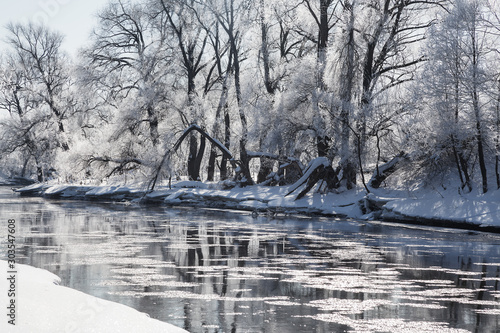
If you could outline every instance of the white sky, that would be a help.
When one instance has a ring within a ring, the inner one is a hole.
[[[96,22],[96,14],[103,6],[107,4],[108,0],[6,0],[1,0],[0,29],[0,45],[4,43],[6,34],[5,25],[10,22],[29,22],[27,21],[43,22],[51,28],[58,31],[64,35],[63,49],[72,55],[76,54],[79,48],[83,46]]]

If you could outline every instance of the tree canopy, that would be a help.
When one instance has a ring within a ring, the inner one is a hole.
[[[475,0],[313,0],[303,1],[191,0],[111,0],[98,14],[96,25],[87,45],[74,60],[61,51],[62,34],[38,24],[10,24],[0,66],[0,107],[6,115],[0,119],[0,165],[10,174],[36,178],[40,181],[58,177],[66,182],[103,181],[113,176],[124,181],[132,179],[147,182],[175,177],[214,181],[231,179],[240,184],[292,184],[301,181],[322,190],[349,189],[358,186],[390,186],[391,173],[397,172],[404,181],[425,183],[442,174],[457,179],[461,191],[469,192],[476,186],[483,192],[500,187],[500,7],[497,1]],[[306,169],[320,158],[321,170]],[[315,179],[303,179],[305,174],[314,175]]]

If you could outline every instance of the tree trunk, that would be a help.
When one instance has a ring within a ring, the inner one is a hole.
[[[217,154],[215,148],[213,144],[212,143],[211,148],[208,162],[207,171],[207,181],[214,181],[215,171],[215,166]]]
[[[158,119],[154,110],[152,106],[148,106],[147,109],[148,120],[149,126],[150,137],[154,146],[158,145],[159,141],[158,123]]]
[[[340,116],[341,126],[341,166],[343,173],[343,178],[347,189],[352,189],[356,184],[356,164],[352,160],[352,148],[350,142],[350,132],[351,128],[350,123],[350,117],[352,105],[352,98],[354,81],[355,61],[354,21],[354,14],[352,4],[346,6],[346,10],[348,10],[349,20],[346,30],[347,34],[346,39],[345,51],[343,67],[343,77],[344,81],[340,96],[342,103]]]
[[[400,152],[398,155],[393,158],[388,162],[380,166],[377,166],[375,173],[372,177],[368,183],[368,187],[369,186],[375,189],[379,188],[384,181],[399,168],[400,163],[407,158],[406,154],[404,152]]]
[[[223,110],[224,110],[224,116],[223,120],[224,126],[224,145],[228,150],[230,146],[230,120],[228,112],[228,106],[227,102],[229,87],[232,83],[230,81],[232,77],[231,73],[233,72],[233,49],[230,47],[225,74],[223,71],[221,55],[219,49],[220,44],[219,31],[220,22],[217,20],[215,28],[215,34],[214,39],[211,39],[213,43],[215,54],[215,64],[220,78],[224,77],[221,94],[216,112],[215,119],[212,132],[215,137],[217,137],[219,130],[219,119]],[[213,181],[215,176],[216,158],[217,157],[214,145],[212,145],[208,165],[208,171],[207,169],[208,176],[207,180]],[[224,180],[227,179],[227,158],[223,153],[220,168],[220,180]],[[207,88],[209,85],[208,80],[206,86]]]
[[[328,43],[329,31],[330,29],[328,21],[329,21],[328,9],[332,2],[332,0],[320,0],[320,12],[318,32],[318,51],[317,57],[318,67],[317,78],[318,86],[322,91],[326,90],[324,79],[324,75],[326,64],[326,55]]]
[[[43,168],[41,166],[37,165],[37,178],[39,182],[43,182],[44,180]]]
[[[21,177],[25,178],[24,177],[26,176],[26,172],[29,161],[31,157],[31,156],[28,155],[23,164],[23,167],[21,173]]]
[[[481,129],[481,125],[479,121],[477,121],[476,124],[477,135],[476,136],[477,142],[478,156],[480,169],[482,180],[482,185],[483,193],[486,193],[488,190],[487,174],[487,170],[485,162],[483,143],[483,138]]]
[[[271,79],[270,72],[270,64],[269,53],[268,40],[267,33],[268,27],[265,22],[265,11],[264,0],[260,0],[260,14],[261,36],[261,48],[262,60],[264,72],[264,82],[266,89],[269,94],[274,95],[275,91],[275,88]]]
[[[265,157],[261,157],[260,160],[260,165],[259,172],[257,178],[257,183],[262,183],[266,181],[267,180],[267,176],[273,171],[273,166],[274,162]]]
[[[451,137],[452,144],[452,148],[456,163],[458,172],[461,183],[461,187],[463,190],[466,186],[469,193],[472,191],[470,176],[468,170],[467,162],[464,156],[462,149],[457,149],[456,140],[454,134]]]
[[[228,149],[230,148],[231,138],[230,124],[230,120],[229,113],[227,109],[227,106],[225,106],[225,112],[224,119],[225,127],[224,142],[224,146]],[[220,180],[224,180],[228,178],[228,171],[227,166],[228,160],[226,156],[222,156],[221,164],[220,169]]]
[[[219,119],[223,109],[225,110],[224,122],[225,132],[225,138],[224,142],[228,144],[225,147],[229,149],[230,124],[230,120],[227,111],[227,101],[228,93],[229,77],[230,77],[229,73],[232,65],[230,59],[224,80],[222,86],[222,90],[215,116],[215,120],[212,131],[213,135],[217,137],[219,130]],[[215,170],[216,156],[216,151],[213,145],[212,146],[209,158],[207,173],[207,181],[214,181]],[[227,157],[226,159],[223,155],[223,159],[220,166],[226,165],[224,168],[227,169]],[[221,173],[221,180],[225,179],[226,176],[222,177]]]
[[[327,136],[317,136],[316,138],[316,142],[318,157],[322,157],[327,156],[329,148],[329,144],[328,143],[330,140],[331,139]]]
[[[233,34],[230,37],[231,48],[233,49],[234,71],[234,77],[237,103],[238,105],[238,110],[241,123],[242,129],[241,137],[239,142],[241,167],[241,172],[244,178],[243,185],[250,184],[254,184],[250,173],[249,164],[249,160],[246,148],[247,143],[248,139],[248,125],[246,116],[243,109],[242,102],[241,84],[240,77],[240,64],[239,55],[236,44],[237,42]]]
[[[198,180],[199,175],[197,174],[196,173],[196,160],[197,156],[198,148],[197,138],[195,133],[191,133],[190,135],[189,142],[189,154],[187,163],[188,167],[188,175],[190,180]]]
[[[473,64],[472,73],[472,100],[476,123],[476,135],[478,154],[479,165],[482,179],[482,185],[483,193],[486,193],[488,190],[487,175],[487,171],[484,154],[482,129],[480,115],[480,105],[478,89],[479,81],[478,83],[479,63],[479,56],[478,47],[476,39],[476,33],[475,29],[471,32],[472,41],[471,39],[472,47],[472,66]]]
[[[203,135],[200,140],[200,144],[194,164],[194,176],[196,176],[196,180],[200,180],[201,182],[201,173],[200,175],[201,166],[206,146],[206,139]]]

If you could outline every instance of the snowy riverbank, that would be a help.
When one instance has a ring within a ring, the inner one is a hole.
[[[295,200],[296,194],[287,195],[291,186],[272,187],[260,186],[250,186],[242,188],[221,189],[220,185],[197,182],[182,181],[172,184],[172,188],[164,187],[148,193],[136,187],[118,186],[92,186],[45,184],[35,184],[15,190],[21,195],[32,196],[41,196],[49,198],[93,200],[100,201],[118,201],[176,206],[190,206],[251,211],[255,214],[298,214],[315,215],[366,220],[381,220],[488,231],[500,232],[500,191],[493,191],[485,195],[474,194],[460,195],[456,192],[448,191],[425,190],[411,191],[378,189],[367,195],[362,189],[326,194],[315,193],[307,195],[299,200]]]
[[[188,331],[152,318],[147,315],[127,306],[97,298],[83,293],[73,289],[58,285],[60,281],[59,277],[47,271],[26,265],[16,264],[15,268],[16,274],[11,274],[6,261],[0,259],[0,271],[4,273],[4,277],[0,281],[0,289],[2,293],[2,304],[6,305],[10,304],[12,309],[3,309],[7,314],[1,322],[0,327],[0,332],[38,332],[42,333],[73,332],[128,332],[132,333],[143,332],[158,332],[179,333]],[[13,291],[12,295],[7,293],[10,287]],[[14,286],[10,286],[9,275],[11,278]],[[10,325],[8,321],[13,321]]]

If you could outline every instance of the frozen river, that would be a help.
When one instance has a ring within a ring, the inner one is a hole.
[[[159,207],[48,200],[40,198],[20,198],[5,187],[0,187],[0,215],[3,221],[0,235],[3,243],[7,230],[6,219],[17,219],[18,262],[49,270],[62,278],[62,284],[95,296],[129,305],[156,318],[184,328],[192,332],[309,332],[500,332],[500,235],[453,230],[413,227],[391,224],[312,218],[252,216],[244,213],[197,209],[176,209]]]

